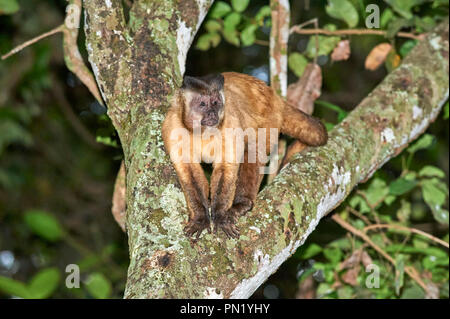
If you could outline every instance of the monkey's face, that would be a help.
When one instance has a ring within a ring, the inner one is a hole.
[[[194,95],[190,103],[190,109],[192,113],[192,117],[199,121],[202,126],[207,127],[215,127],[219,125],[222,120],[224,112],[223,111],[224,106],[222,98],[220,92],[213,92],[207,95],[198,94],[194,94]]]
[[[225,103],[223,90],[224,88],[224,77],[220,74],[215,74],[197,78],[186,76],[183,83],[182,90],[184,98],[184,109],[183,120],[186,127],[192,129],[197,125],[199,125],[206,128],[219,126],[223,119],[224,113],[224,105]]]

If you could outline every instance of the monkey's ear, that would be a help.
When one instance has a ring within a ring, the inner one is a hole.
[[[198,92],[207,91],[208,89],[208,84],[199,78],[189,76],[185,76],[183,82],[182,87],[180,88],[185,89],[192,90]]]
[[[216,90],[220,91],[223,90],[224,82],[224,78],[222,74],[220,73],[214,73],[216,74],[212,74],[201,77],[201,81],[202,80],[207,83],[210,87],[210,89]]]

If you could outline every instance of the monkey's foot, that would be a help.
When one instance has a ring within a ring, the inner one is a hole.
[[[209,220],[205,217],[206,218],[201,218],[189,220],[187,225],[186,225],[184,229],[186,236],[191,237],[195,236],[196,241],[200,236],[204,229],[206,229],[210,232],[210,224]]]
[[[235,216],[234,219],[238,219],[236,217],[245,215],[247,212],[251,210],[253,206],[253,202],[249,199],[244,197],[238,197],[234,200],[233,205],[229,210],[228,214]]]
[[[217,215],[214,221],[214,233],[215,231],[217,234],[218,229],[222,229],[227,236],[227,237],[231,238],[235,238],[239,237],[239,231],[236,225],[236,220],[237,220],[236,216],[228,211],[224,214],[221,214]]]

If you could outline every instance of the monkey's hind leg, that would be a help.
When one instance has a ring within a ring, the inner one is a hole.
[[[233,203],[233,204],[228,213],[236,219],[243,215],[252,209],[255,200],[262,180],[264,176],[263,174],[260,174],[259,169],[261,165],[259,162],[253,163],[248,163],[246,155],[245,161],[240,167],[235,197]]]

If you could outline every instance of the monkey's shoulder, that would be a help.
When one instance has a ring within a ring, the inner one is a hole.
[[[239,110],[250,115],[256,115],[264,117],[271,117],[271,114],[280,112],[284,106],[284,102],[282,101],[271,87],[267,86],[265,82],[252,76],[244,74],[232,72],[223,73],[225,81],[224,82],[224,91],[227,105],[231,105],[232,108],[239,108]]]

